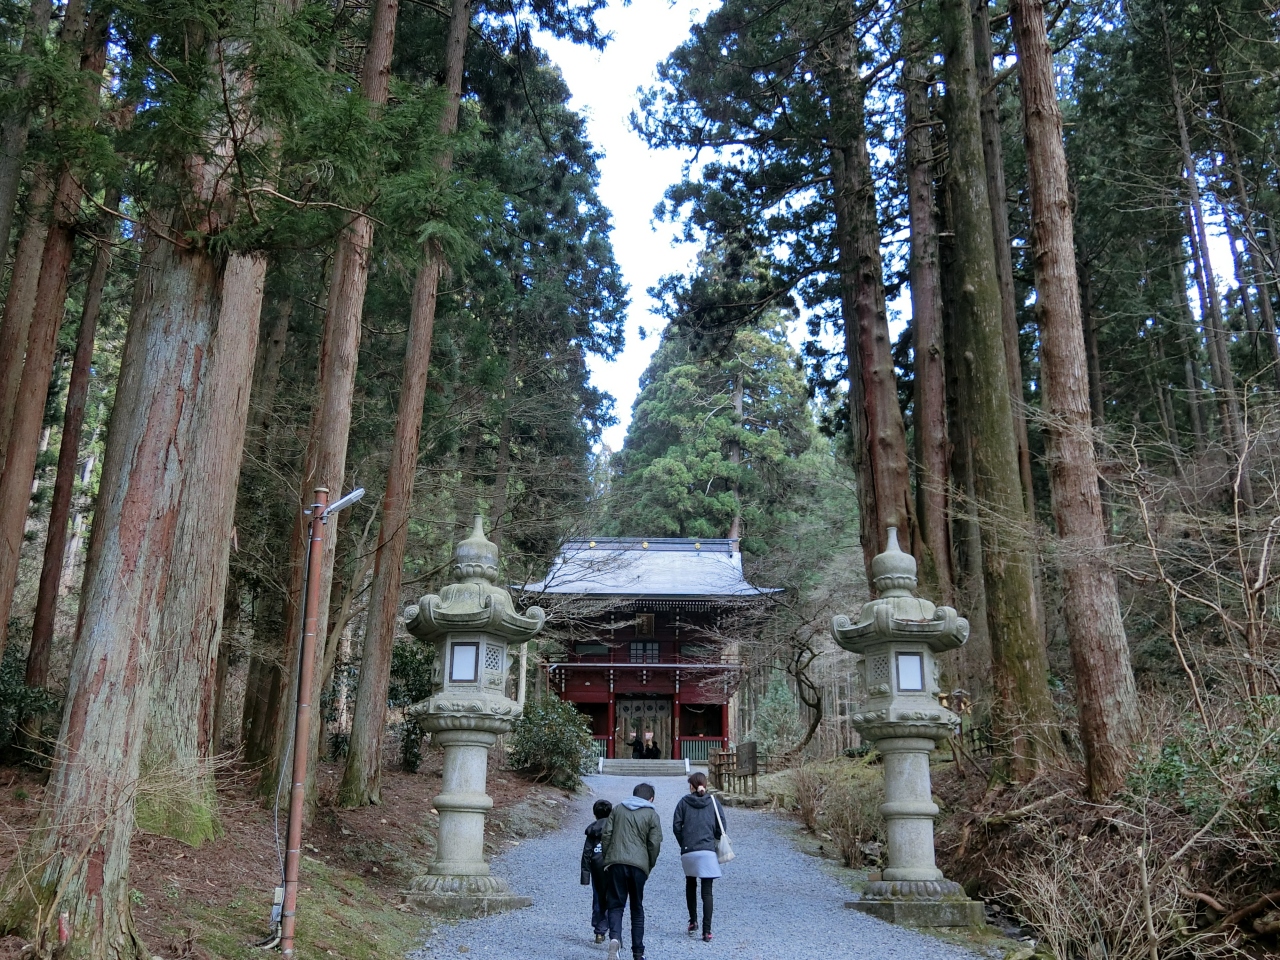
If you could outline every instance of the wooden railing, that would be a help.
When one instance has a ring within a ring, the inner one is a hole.
[[[608,737],[593,737],[593,749],[592,756],[596,759],[602,759],[606,757],[607,753]]]
[[[728,740],[720,737],[703,737],[679,737],[680,758],[685,759],[694,764],[709,764],[713,753],[728,748]]]

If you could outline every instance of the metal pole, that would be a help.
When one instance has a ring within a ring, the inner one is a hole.
[[[323,531],[328,502],[328,488],[320,487],[315,490],[314,501],[311,508],[307,563],[303,637],[299,656],[298,695],[294,734],[294,752],[285,862],[285,890],[281,924],[281,947],[283,956],[291,958],[295,955],[294,938],[301,849],[301,838],[309,741],[310,703],[318,625],[318,613],[323,555]]]

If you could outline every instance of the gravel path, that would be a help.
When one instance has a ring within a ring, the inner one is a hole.
[[[813,859],[797,851],[783,832],[783,821],[767,813],[728,808],[728,826],[737,858],[724,867],[725,876],[715,884],[715,940],[711,945],[687,936],[683,876],[670,824],[676,802],[688,789],[683,778],[652,779],[657,795],[655,801],[664,829],[663,850],[645,891],[647,960],[711,960],[715,954],[735,960],[828,960],[974,960],[979,955],[843,907],[850,892],[820,870]],[[580,797],[561,830],[524,842],[493,862],[494,873],[507,879],[513,891],[534,897],[534,907],[490,918],[442,925],[412,959],[480,957],[484,960],[604,960],[605,947],[594,944],[590,923],[591,888],[579,886],[579,862],[585,826],[591,822],[590,806],[597,795],[616,802],[631,794],[636,781],[630,778],[594,776],[586,780],[596,796]],[[624,916],[622,958],[629,958],[629,913]]]

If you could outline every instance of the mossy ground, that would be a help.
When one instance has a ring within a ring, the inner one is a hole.
[[[347,872],[314,861],[305,863],[305,878],[299,893],[297,957],[304,960],[341,956],[345,960],[398,960],[421,943],[430,930],[428,919],[400,909],[382,892]],[[264,955],[245,934],[266,930],[264,916],[269,907],[269,897],[264,900],[261,890],[248,886],[239,888],[232,899],[215,905],[193,904],[169,920],[154,925],[164,942],[151,945],[159,953],[167,943],[181,956],[206,954],[219,960],[250,960]]]
[[[400,891],[433,860],[438,819],[431,800],[440,792],[442,761],[439,751],[427,751],[418,774],[384,770],[381,806],[346,810],[333,805],[341,764],[320,764],[319,800],[314,817],[304,830],[297,926],[297,955],[301,960],[399,958],[421,945],[430,930],[431,919],[415,914],[401,903]],[[274,817],[257,798],[252,776],[225,771],[219,776],[216,810],[220,833],[195,847],[164,835],[139,830],[131,846],[130,901],[138,936],[155,957],[236,960],[268,956],[254,946],[269,934],[272,894],[279,877]],[[486,848],[490,855],[517,841],[555,828],[566,805],[564,791],[530,782],[505,770],[492,770],[488,789],[496,804],[487,822]],[[44,795],[39,775],[16,768],[0,769],[0,876],[9,867],[23,838],[36,822]],[[19,958],[24,945],[18,937],[0,938],[0,960]]]

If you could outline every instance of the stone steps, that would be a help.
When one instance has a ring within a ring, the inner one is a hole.
[[[603,775],[640,778],[655,777],[684,777],[689,775],[689,764],[687,760],[671,760],[600,759],[598,763],[598,772]]]

